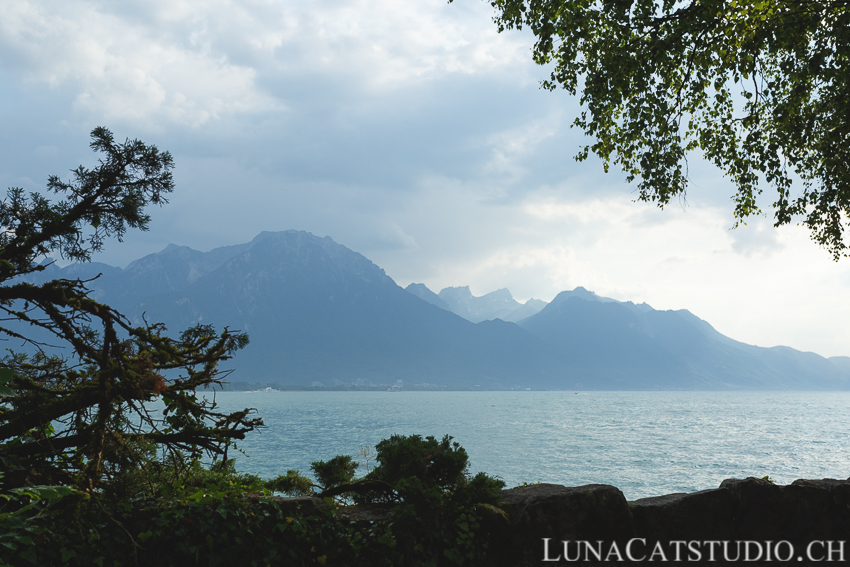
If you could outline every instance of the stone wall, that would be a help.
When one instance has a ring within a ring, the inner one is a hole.
[[[530,485],[504,491],[504,508],[508,513],[509,520],[494,515],[486,520],[493,535],[491,547],[492,565],[506,567],[550,565],[624,564],[675,562],[677,554],[681,563],[715,565],[733,562],[772,565],[787,560],[799,565],[815,564],[818,559],[832,559],[833,564],[847,563],[850,556],[850,481],[832,480],[799,480],[785,487],[761,479],[725,480],[718,489],[685,494],[673,494],[628,502],[620,490],[607,484],[570,487],[547,484]]]

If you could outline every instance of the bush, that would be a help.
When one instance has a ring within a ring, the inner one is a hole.
[[[306,496],[312,494],[315,484],[295,470],[288,470],[286,475],[279,475],[273,479],[267,480],[266,486],[270,491],[285,494],[292,496]]]
[[[359,463],[353,461],[352,456],[336,456],[327,462],[321,461],[312,462],[311,467],[319,484],[325,491],[351,482],[359,465]]]
[[[398,564],[462,565],[483,562],[489,542],[477,531],[483,513],[494,511],[505,482],[482,473],[470,478],[468,471],[468,453],[447,434],[439,441],[434,437],[394,435],[376,445],[378,465],[361,481],[369,490],[355,492],[354,501],[362,504],[396,502],[391,523],[397,542],[394,552]],[[352,488],[356,490],[358,483],[353,483]]]
[[[347,456],[313,463],[319,486],[293,470],[268,481],[237,472],[233,460],[220,461],[206,469],[193,460],[171,456],[161,461],[150,460],[116,480],[122,484],[86,494],[67,488],[18,489],[0,495],[0,567],[78,565],[244,565],[248,566],[335,565],[358,567],[484,565],[488,541],[480,523],[484,514],[490,514],[505,483],[482,473],[469,477],[467,452],[450,438],[393,436],[377,445],[377,466],[364,479],[352,481],[356,464]],[[324,510],[302,510],[271,496],[272,491],[303,495],[316,489],[386,508],[387,520],[361,521],[328,496]]]

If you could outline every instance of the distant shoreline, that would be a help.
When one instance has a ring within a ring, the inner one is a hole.
[[[362,385],[341,384],[329,386],[290,384],[233,382],[224,384],[224,387],[215,386],[209,389],[218,392],[259,393],[292,391],[329,392],[356,391],[399,392],[549,392],[572,392],[576,393],[607,392],[714,392],[722,393],[743,392],[763,393],[792,392],[801,392],[824,393],[830,392],[847,393],[847,390],[791,389],[742,389],[738,388],[720,389],[620,389],[539,389],[523,387],[497,389],[484,387],[453,387],[430,384],[390,385],[392,384]]]
[[[448,391],[453,389],[443,386],[428,384],[405,385],[393,384],[362,385],[340,384],[331,386],[265,383],[231,382],[221,387],[216,386],[214,391],[235,392],[294,391]],[[465,391],[483,391],[483,388],[464,388]]]

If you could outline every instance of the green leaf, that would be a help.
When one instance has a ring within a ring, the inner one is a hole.
[[[64,486],[31,486],[12,489],[10,492],[20,495],[26,495],[36,499],[53,500],[79,492],[72,487]]]
[[[0,368],[0,396],[13,396],[14,394],[13,390],[8,386],[9,382],[10,382],[14,379],[15,375],[13,370],[9,368]]]

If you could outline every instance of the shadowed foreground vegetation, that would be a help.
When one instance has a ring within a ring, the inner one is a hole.
[[[482,565],[489,545],[481,522],[504,521],[496,504],[504,483],[482,473],[469,477],[467,452],[450,438],[394,436],[377,444],[377,465],[361,479],[353,478],[358,464],[349,455],[312,463],[316,483],[293,470],[270,481],[235,471],[232,459],[206,469],[195,460],[170,457],[164,461],[152,460],[113,479],[99,490],[86,492],[65,486],[17,488],[0,493],[0,565],[91,565],[108,566],[131,565],[365,565]],[[284,500],[274,493],[322,497]],[[351,511],[372,512],[371,519]]]

